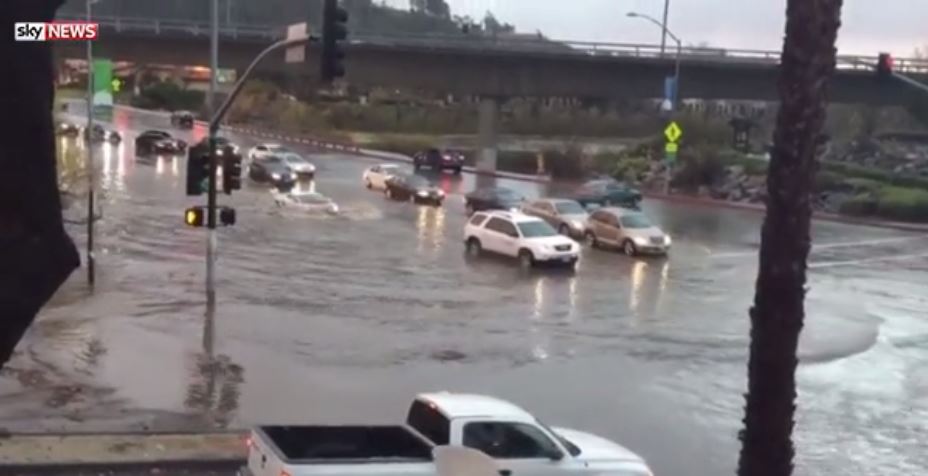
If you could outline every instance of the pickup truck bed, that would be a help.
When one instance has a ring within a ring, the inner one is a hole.
[[[431,462],[432,445],[425,441],[404,426],[267,426],[260,429],[266,438],[274,443],[282,454],[283,460],[288,462],[297,461],[306,464],[312,464],[313,459],[323,464],[330,464],[364,462]]]

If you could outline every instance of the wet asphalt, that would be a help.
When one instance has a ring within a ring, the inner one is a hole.
[[[489,258],[465,259],[461,237],[465,220],[462,194],[475,187],[475,176],[433,175],[449,197],[441,209],[391,201],[361,186],[361,172],[375,160],[298,148],[318,167],[317,181],[301,185],[331,196],[344,211],[339,218],[278,211],[266,187],[246,181],[242,191],[219,200],[238,209],[238,225],[219,230],[218,311],[205,315],[204,278],[205,231],[183,226],[183,209],[205,201],[184,196],[185,158],[135,158],[133,135],[149,128],[166,129],[191,142],[205,131],[171,131],[164,116],[118,111],[112,121],[125,137],[121,145],[98,147],[103,220],[98,228],[98,285],[91,294],[81,268],[47,308],[0,379],[0,426],[10,431],[68,431],[197,429],[269,423],[399,422],[413,393],[440,390],[488,393],[516,401],[552,424],[590,431],[612,438],[646,457],[658,475],[730,475],[735,465],[745,383],[749,308],[753,295],[761,213],[646,201],[643,209],[675,239],[669,258],[630,258],[615,252],[585,249],[576,273],[547,269],[524,273],[511,261]],[[796,436],[798,474],[927,474],[928,377],[928,236],[891,230],[816,221],[814,227],[806,323],[800,346],[799,395]],[[557,193],[556,186],[487,178],[531,197]],[[229,134],[244,150],[263,140]],[[85,227],[73,224],[68,230],[83,247]],[[73,140],[61,139],[58,147],[80,147]],[[65,214],[84,217],[79,204]]]

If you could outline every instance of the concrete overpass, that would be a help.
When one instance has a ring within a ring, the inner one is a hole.
[[[499,101],[511,97],[576,97],[606,99],[638,99],[663,97],[664,79],[673,73],[674,56],[670,51],[663,57],[654,45],[553,41],[541,38],[500,41],[492,38],[462,36],[414,36],[392,37],[354,33],[347,48],[346,81],[360,87],[408,88],[484,98],[481,108],[481,135],[490,134],[483,141],[490,150]],[[775,51],[735,50],[712,48],[684,48],[681,58],[680,98],[777,101],[776,82],[780,53]],[[209,56],[209,28],[206,24],[151,19],[97,18],[101,25],[100,39],[94,45],[96,55],[119,61],[162,64],[207,65]],[[831,102],[902,106],[911,100],[911,90],[901,84],[877,82],[873,71],[877,56],[840,56],[831,89]],[[242,71],[263,48],[283,35],[282,28],[242,25],[221,27],[219,66]],[[290,71],[315,76],[317,60],[312,51],[305,66],[285,65],[282,52],[267,59],[260,69],[270,73]],[[896,59],[896,68],[928,82],[928,60]],[[62,42],[55,45],[58,58],[82,58],[86,54],[82,44]]]

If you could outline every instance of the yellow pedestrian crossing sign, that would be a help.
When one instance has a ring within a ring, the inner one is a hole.
[[[122,85],[122,81],[118,78],[114,78],[111,82],[112,90],[114,92],[119,92],[121,89]]]
[[[665,152],[668,154],[675,154],[677,153],[679,149],[679,145],[676,143],[672,142],[668,142],[665,146]]]
[[[677,143],[683,135],[683,132],[679,125],[673,120],[667,127],[664,132],[666,138],[669,143]]]

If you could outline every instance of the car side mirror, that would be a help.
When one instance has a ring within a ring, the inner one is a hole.
[[[561,461],[564,457],[564,453],[559,449],[555,447],[551,447],[547,452],[546,456],[553,461]]]

